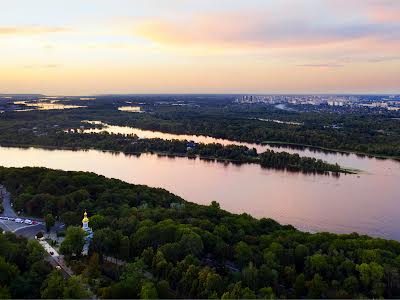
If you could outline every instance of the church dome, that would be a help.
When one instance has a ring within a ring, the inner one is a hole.
[[[85,210],[84,214],[84,218],[82,219],[82,223],[88,223],[89,221],[88,216],[87,218],[87,213]]]

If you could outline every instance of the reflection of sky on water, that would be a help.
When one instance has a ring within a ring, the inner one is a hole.
[[[250,148],[256,148],[259,153],[263,152],[269,149],[278,152],[284,151],[290,153],[297,153],[302,156],[314,157],[332,163],[337,163],[342,166],[348,168],[361,170],[364,172],[382,172],[382,169],[385,169],[385,174],[389,175],[393,172],[399,172],[400,163],[395,163],[391,160],[385,160],[359,156],[355,154],[320,151],[306,148],[302,149],[296,149],[285,146],[274,146],[245,143],[199,135],[173,134],[135,128],[122,126],[114,126],[105,124],[98,121],[85,121],[85,122],[99,125],[102,124],[106,126],[102,128],[87,129],[83,132],[90,133],[99,133],[103,131],[116,134],[134,134],[141,138],[153,138],[185,140],[192,140],[199,143],[219,143],[223,145],[228,145],[233,144],[246,146]]]
[[[318,231],[351,232],[355,231],[400,240],[399,200],[400,164],[391,160],[362,159],[369,170],[369,174],[351,175],[342,175],[338,178],[324,175],[308,175],[268,169],[264,169],[257,165],[246,164],[239,166],[231,164],[224,164],[196,159],[162,157],[149,154],[134,156],[115,154],[92,150],[88,151],[78,151],[8,148],[0,147],[0,165],[9,167],[38,166],[68,170],[88,171],[134,183],[164,188],[190,201],[202,204],[208,204],[213,200],[218,201],[224,209],[238,213],[245,212],[257,217],[270,217],[282,223],[288,223],[305,230]]]

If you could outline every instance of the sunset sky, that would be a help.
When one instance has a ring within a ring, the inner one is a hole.
[[[0,93],[42,93],[50,95],[67,95],[109,93],[400,93],[400,0],[155,0],[0,0]]]

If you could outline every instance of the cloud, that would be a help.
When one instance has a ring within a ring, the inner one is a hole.
[[[54,69],[60,67],[60,65],[56,64],[46,64],[42,65],[25,65],[24,68],[27,69]]]
[[[21,26],[17,27],[0,27],[0,36],[5,35],[9,36],[20,35],[35,35],[48,34],[66,32],[70,31],[70,29],[63,27],[53,27],[33,26]]]
[[[346,0],[328,0],[329,6],[334,9],[335,13],[342,14],[350,13],[354,16],[355,15],[360,14],[371,22],[374,23],[400,23],[400,1],[396,0],[354,0],[350,1]]]
[[[156,18],[141,20],[134,25],[134,34],[146,39],[162,45],[172,46],[195,47],[250,47],[273,48],[308,47],[314,47],[353,42],[365,39],[373,39],[387,41],[400,40],[400,24],[373,23],[367,22],[332,22],[306,18],[306,16],[274,19],[274,17],[262,12],[255,13],[246,13],[211,15],[197,15],[185,18],[175,19]]]
[[[305,67],[322,68],[333,68],[344,67],[344,65],[343,64],[327,63],[323,63],[321,64],[301,64],[296,66],[301,67]]]
[[[391,61],[396,61],[400,60],[400,56],[388,56],[384,57],[372,57],[368,59],[368,62],[372,62],[375,63]]]

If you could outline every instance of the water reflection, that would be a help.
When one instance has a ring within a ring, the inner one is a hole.
[[[70,109],[81,108],[85,108],[88,106],[75,105],[71,105],[59,103],[59,100],[53,100],[47,101],[47,99],[40,99],[38,102],[19,101],[15,101],[14,104],[16,105],[20,105],[24,107],[31,107],[33,108],[19,109],[15,111],[23,111],[42,110],[59,110]],[[47,102],[41,102],[40,100],[44,100]]]
[[[378,160],[382,160],[379,158],[369,157],[362,155],[344,152],[337,152],[324,150],[312,149],[307,147],[282,145],[276,144],[272,145],[268,144],[262,144],[246,143],[200,135],[173,134],[130,127],[109,125],[100,121],[83,121],[86,123],[95,125],[101,127],[91,128],[87,128],[82,131],[85,133],[96,133],[107,132],[111,134],[115,134],[136,135],[140,138],[159,138],[167,140],[175,139],[180,140],[186,140],[204,144],[217,143],[224,145],[241,145],[256,149],[258,153],[268,150],[273,150],[277,152],[281,152],[284,151],[293,154],[297,153],[301,156],[313,157],[317,159],[321,159],[329,163],[338,164],[345,168],[359,170],[366,172],[370,172],[373,163]]]
[[[308,175],[261,168],[257,165],[246,164],[242,165],[224,164],[213,161],[175,157],[160,156],[151,154],[131,155],[124,155],[93,150],[79,151],[10,148],[0,147],[0,165],[10,167],[37,166],[68,170],[88,171],[134,183],[164,188],[190,201],[202,204],[208,204],[213,200],[218,201],[224,209],[238,213],[245,212],[257,217],[271,217],[282,223],[291,224],[301,229],[311,231],[356,232],[400,240],[399,198],[400,164],[391,160],[361,159],[370,173],[359,175],[343,175],[338,178],[330,176]]]
[[[120,111],[129,112],[139,113],[142,112],[140,107],[138,106],[121,106],[123,107],[118,107],[119,112]]]

